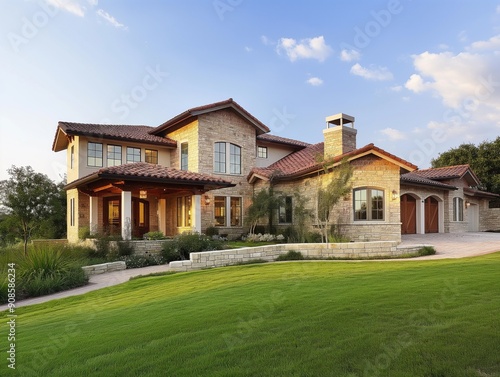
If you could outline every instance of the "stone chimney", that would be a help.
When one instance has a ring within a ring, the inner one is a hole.
[[[341,113],[327,117],[326,118],[327,128],[323,130],[324,138],[324,160],[338,156],[356,149],[356,137],[357,131],[354,127],[355,118],[351,116]],[[345,126],[351,124],[351,126]]]

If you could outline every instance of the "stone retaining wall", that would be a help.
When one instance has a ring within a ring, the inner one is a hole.
[[[368,258],[394,256],[400,256],[404,254],[416,252],[425,245],[414,245],[407,247],[398,247],[399,242],[393,241],[380,241],[376,242],[362,242],[340,243],[325,244],[321,243],[313,244],[282,244],[226,250],[213,251],[194,253],[190,253],[190,260],[178,261],[170,262],[169,266],[171,271],[187,271],[208,268],[227,266],[250,261],[254,259],[260,259],[268,261],[274,261],[279,255],[284,254],[291,250],[295,251],[299,251],[306,257],[312,257],[320,259],[335,258]]]
[[[154,254],[159,254],[162,249],[162,247],[165,242],[170,242],[166,239],[161,240],[146,240],[128,241],[131,246],[133,247],[134,251],[134,255],[144,256]]]
[[[126,269],[126,263],[123,261],[117,261],[115,262],[105,263],[87,266],[82,267],[82,268],[87,276],[95,275],[110,272],[124,270]]]

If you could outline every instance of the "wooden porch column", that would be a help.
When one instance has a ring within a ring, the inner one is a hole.
[[[98,227],[98,197],[94,196],[89,197],[90,201],[89,205],[90,213],[90,221],[89,226],[90,234],[94,235],[98,233],[99,228]]]
[[[132,197],[130,191],[122,191],[121,194],[121,234],[123,240],[130,240],[132,236],[132,225],[131,221],[132,211]]]
[[[194,231],[200,233],[201,233],[201,195],[194,195],[193,212],[193,223]]]

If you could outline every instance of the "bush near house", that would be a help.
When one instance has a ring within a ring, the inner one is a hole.
[[[185,233],[174,237],[173,241],[166,241],[163,246],[162,255],[165,258],[166,262],[189,259],[189,254],[193,252],[198,252],[215,250],[219,250],[223,249],[224,244],[222,240],[218,239],[214,239],[205,235],[197,233]]]

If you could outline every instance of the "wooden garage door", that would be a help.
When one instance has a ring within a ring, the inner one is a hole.
[[[401,206],[401,223],[402,221],[401,230],[401,234],[416,234],[416,199],[408,194],[402,195],[400,200]]]
[[[425,200],[425,233],[438,233],[439,230],[438,225],[438,202],[435,198],[430,197]]]

